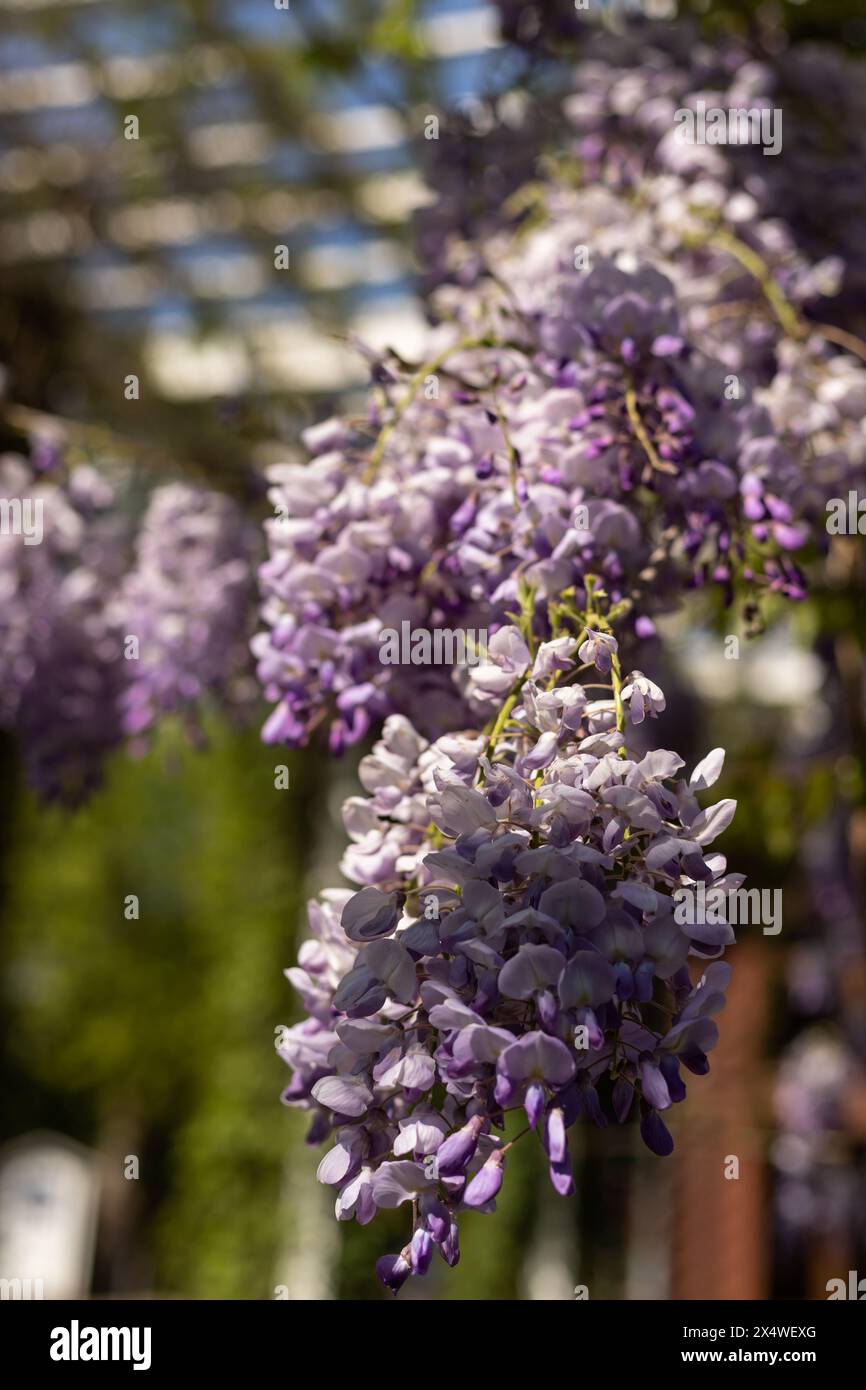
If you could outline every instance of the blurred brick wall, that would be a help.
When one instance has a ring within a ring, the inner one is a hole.
[[[761,1300],[770,1297],[771,1257],[771,1218],[765,1157],[769,1109],[763,1052],[763,1038],[770,987],[770,960],[765,942],[738,945],[732,955],[734,967],[727,1007],[718,1019],[721,1039],[711,1058],[711,1071],[706,1077],[690,1079],[687,1111],[675,1134],[676,1146],[672,1160],[673,1220],[671,1263],[671,1299]],[[739,1178],[724,1176],[730,1155],[739,1159]]]

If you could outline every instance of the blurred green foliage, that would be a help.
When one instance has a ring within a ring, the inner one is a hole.
[[[103,1150],[111,1171],[120,1172],[125,1154],[139,1154],[142,1174],[134,1197],[141,1228],[132,1233],[159,1291],[201,1297],[251,1298],[272,1295],[281,1163],[289,1137],[289,1117],[277,1100],[287,1073],[271,1047],[275,1027],[289,1016],[293,996],[280,971],[293,959],[305,888],[304,876],[327,788],[320,768],[314,777],[309,759],[291,754],[291,791],[274,790],[273,752],[260,744],[255,729],[240,733],[214,720],[206,754],[193,752],[170,731],[142,762],[115,760],[105,790],[73,817],[20,798],[9,831],[3,952],[7,1058],[5,1136],[38,1124],[63,1129]],[[124,899],[131,893],[140,898],[140,920],[125,920]]]

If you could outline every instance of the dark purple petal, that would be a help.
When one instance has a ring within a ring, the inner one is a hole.
[[[594,1008],[610,1000],[615,993],[616,979],[613,967],[605,957],[594,951],[579,951],[570,960],[563,971],[558,984],[558,992],[563,1007],[568,1008],[580,1006]]]
[[[640,1130],[644,1142],[651,1151],[659,1156],[667,1156],[672,1152],[674,1147],[673,1138],[659,1115],[654,1110],[647,1110],[641,1115]]]
[[[444,1260],[451,1267],[456,1266],[460,1258],[458,1226],[456,1220],[452,1219],[447,1238],[437,1245]]]
[[[669,1095],[673,1103],[680,1103],[685,1099],[687,1088],[680,1075],[679,1064],[676,1057],[669,1053],[662,1053],[659,1062],[659,1066],[668,1088]]]
[[[404,1252],[399,1255],[390,1254],[380,1257],[376,1263],[376,1273],[381,1283],[395,1295],[410,1276],[412,1272],[411,1265]]]
[[[612,1107],[617,1120],[620,1124],[625,1123],[631,1111],[635,1094],[634,1086],[622,1076],[616,1080],[612,1088]]]
[[[374,887],[368,885],[350,899],[343,910],[342,921],[343,930],[350,939],[357,942],[369,941],[391,934],[399,921],[403,899],[401,894],[386,894]]]

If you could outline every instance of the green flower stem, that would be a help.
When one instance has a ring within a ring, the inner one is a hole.
[[[712,236],[711,243],[734,257],[755,279],[784,331],[795,340],[801,340],[808,336],[809,328],[800,318],[795,308],[787,299],[773,278],[770,268],[758,253],[726,229],[721,228]]]
[[[611,679],[616,716],[616,725],[619,732],[625,737],[626,721],[622,695],[622,671],[618,653],[612,656]],[[624,759],[627,753],[623,745],[620,749],[620,757]]]
[[[643,449],[654,471],[670,474],[676,474],[677,470],[673,465],[661,459],[656,450],[641,417],[635,388],[630,384],[625,391],[625,405],[632,431]]]
[[[489,736],[485,754],[490,761],[496,749],[497,741],[504,729],[508,719],[519,697],[526,678],[525,674],[520,677],[500,710]]]
[[[402,400],[396,408],[394,417],[382,427],[371,452],[369,461],[363,476],[364,483],[368,484],[373,481],[391,436],[407,411],[414,402],[427,377],[443,367],[452,355],[477,348],[496,346],[489,337],[469,337],[449,345],[420,367],[409,380],[407,390]]]

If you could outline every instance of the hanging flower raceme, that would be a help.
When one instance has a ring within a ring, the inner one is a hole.
[[[136,738],[168,714],[181,714],[195,733],[200,704],[206,693],[234,709],[253,699],[253,686],[248,673],[248,628],[253,605],[254,530],[243,520],[229,497],[180,483],[164,485],[153,492],[137,538],[135,562],[111,608],[112,619],[133,658],[127,661],[126,679],[121,701],[123,733]]]
[[[262,570],[263,629],[254,640],[260,678],[272,710],[265,739],[301,745],[324,722],[337,752],[398,711],[427,737],[474,722],[473,689],[464,672],[382,662],[381,637],[395,628],[495,631],[519,611],[538,642],[556,636],[555,604],[582,603],[585,573],[601,574],[613,600],[627,603],[635,636],[652,634],[656,613],[677,605],[685,587],[704,586],[741,603],[750,631],[766,593],[800,600],[806,587],[796,556],[807,545],[826,545],[826,508],[866,481],[866,346],[843,327],[860,323],[855,246],[843,258],[803,227],[803,197],[820,165],[834,197],[857,180],[841,180],[802,99],[793,103],[795,161],[806,160],[813,178],[793,179],[761,144],[735,139],[724,146],[683,139],[681,116],[707,104],[771,116],[767,94],[807,87],[804,60],[756,61],[739,42],[710,49],[691,24],[626,24],[624,33],[605,34],[569,6],[503,8],[506,32],[530,50],[570,50],[591,31],[592,58],[482,111],[484,142],[519,139],[520,156],[509,173],[533,175],[496,216],[496,198],[454,202],[452,177],[482,133],[445,124],[428,173],[435,198],[422,217],[423,262],[435,261],[430,360],[413,374],[394,356],[374,363],[374,391],[366,420],[323,422],[303,436],[313,461],[273,468],[269,558]],[[862,86],[856,66],[825,61],[839,76],[841,103],[856,108]]]
[[[541,83],[509,108],[532,179],[496,216],[495,196],[510,192],[509,174],[468,201],[450,196],[469,132],[445,131],[429,176],[443,196],[421,217],[434,320],[429,361],[413,372],[394,355],[375,362],[367,418],[325,421],[303,436],[312,461],[273,468],[262,626],[253,644],[271,713],[264,738],[300,745],[324,722],[335,751],[384,726],[343,814],[350,841],[342,869],[359,891],[332,890],[310,907],[311,936],[289,976],[308,1013],[279,1043],[293,1076],[283,1099],[312,1112],[311,1142],[332,1141],[318,1177],[335,1190],[337,1218],[369,1223],[380,1208],[407,1207],[406,1245],[377,1264],[381,1282],[395,1292],[439,1255],[456,1263],[460,1212],[494,1210],[515,1141],[536,1134],[558,1193],[573,1190],[567,1138],[574,1123],[635,1124],[655,1154],[672,1151],[666,1113],[685,1099],[687,1075],[706,1072],[730,970],[722,958],[733,930],[706,902],[742,884],[714,845],[733,817],[734,802],[702,803],[724,762],[716,748],[686,777],[681,758],[647,740],[666,699],[637,643],[695,587],[741,604],[750,626],[764,594],[804,597],[798,551],[826,546],[827,501],[862,482],[866,465],[864,345],[851,335],[850,269],[803,229],[802,200],[786,187],[787,224],[770,190],[783,187],[762,150],[695,147],[677,137],[679,109],[722,94],[731,106],[764,109],[774,74],[733,45],[717,55],[695,42],[694,31],[665,24],[659,50],[641,66],[647,30],[601,40],[571,86]],[[447,668],[382,659],[382,635],[401,628],[483,632],[475,660]],[[511,36],[545,59],[586,31],[572,7],[500,5]],[[533,130],[555,140],[553,159],[533,162]],[[493,125],[484,138],[493,149],[505,131]]]
[[[778,46],[718,33],[705,41],[694,18],[659,22],[623,15],[617,32],[603,32],[591,15],[575,11],[569,0],[554,0],[530,22],[532,7],[500,0],[503,25],[512,42],[556,47],[569,62],[560,66],[558,87],[569,89],[562,106],[578,137],[574,150],[586,187],[621,189],[635,196],[638,225],[644,210],[644,193],[654,177],[677,176],[694,190],[697,202],[730,201],[732,213],[751,244],[756,232],[778,251],[797,247],[813,266],[795,265],[789,254],[778,287],[808,299],[831,293],[831,321],[861,332],[866,259],[860,233],[866,208],[860,170],[866,157],[864,58],[828,44],[787,43]],[[736,125],[702,139],[689,138],[687,113],[701,110],[729,114]],[[673,229],[683,208],[673,183],[668,228]],[[847,132],[845,140],[827,140],[830,129]],[[729,281],[724,298],[735,288]]]
[[[460,1211],[495,1209],[519,1115],[540,1139],[557,1192],[573,1190],[567,1134],[575,1122],[636,1124],[654,1153],[673,1148],[665,1113],[686,1097],[686,1075],[706,1072],[730,970],[721,957],[734,936],[728,923],[702,911],[706,888],[735,891],[742,882],[713,846],[733,815],[733,802],[700,805],[723,765],[717,749],[686,778],[678,755],[641,744],[666,701],[647,669],[623,674],[623,656],[690,587],[710,587],[750,608],[766,591],[797,599],[806,592],[795,552],[822,539],[826,499],[862,474],[866,450],[857,401],[866,379],[860,363],[805,326],[809,304],[832,288],[830,268],[811,271],[790,238],[720,179],[654,166],[649,158],[587,190],[549,182],[533,192],[533,230],[487,237],[458,289],[443,283],[433,301],[440,320],[429,362],[412,375],[386,358],[366,424],[328,421],[305,436],[313,463],[274,469],[269,559],[263,569],[265,630],[254,641],[266,694],[275,706],[264,736],[299,744],[325,719],[336,750],[384,722],[382,737],[360,768],[367,796],[347,801],[345,873],[361,890],[332,892],[311,908],[312,936],[290,976],[309,1014],[280,1041],[293,1075],[284,1100],[313,1111],[311,1141],[334,1138],[318,1177],[335,1189],[337,1218],[370,1222],[379,1208],[411,1208],[405,1247],[378,1262],[379,1279],[394,1292],[439,1254],[456,1262]],[[488,640],[478,660],[450,671],[382,662],[381,633],[400,626],[483,630]]]
[[[246,711],[256,697],[247,644],[254,611],[254,569],[258,548],[257,528],[244,523],[230,499],[189,485],[167,484],[153,490],[138,536],[130,507],[129,478],[116,468],[111,474],[69,459],[63,443],[49,449],[33,439],[29,456],[7,455],[0,459],[0,493],[5,507],[0,546],[0,727],[16,737],[28,779],[41,797],[77,804],[98,785],[109,752],[151,731],[157,718],[180,713],[193,736],[198,733],[203,697],[213,694],[233,711]]]
[[[386,415],[373,414],[374,436],[334,419],[306,433],[310,465],[287,463],[271,470],[272,498],[278,516],[268,523],[270,557],[262,569],[264,630],[254,640],[260,678],[274,710],[264,730],[267,741],[302,744],[324,717],[335,751],[360,738],[390,712],[405,713],[427,737],[473,722],[473,688],[465,670],[383,662],[382,634],[402,627],[494,632],[519,610],[536,641],[553,639],[561,607],[583,603],[586,573],[601,575],[613,602],[627,604],[637,636],[653,632],[653,616],[677,603],[684,587],[713,584],[730,600],[736,584],[753,595],[769,590],[802,598],[805,583],[791,555],[807,541],[827,480],[820,469],[807,477],[795,448],[779,437],[768,409],[726,395],[726,370],[687,341],[671,281],[649,266],[630,273],[606,261],[587,272],[568,265],[553,245],[546,252],[549,275],[533,278],[534,291],[514,277],[516,304],[487,284],[475,302],[482,319],[477,336],[439,329],[444,344],[427,368],[395,390]]]
[[[589,620],[578,656],[611,674],[609,699],[574,681],[577,638],[541,645],[533,657],[517,629],[504,628],[490,664],[507,659],[517,670],[516,691],[500,713],[494,738],[464,733],[426,744],[401,715],[387,719],[382,741],[360,768],[370,799],[350,798],[345,819],[354,841],[343,867],[363,888],[325,894],[310,910],[311,937],[289,975],[309,1016],[283,1033],[278,1049],[294,1073],[284,1101],[312,1111],[311,1142],[333,1141],[317,1176],[335,1190],[337,1218],[368,1223],[381,1207],[411,1210],[405,1248],[377,1264],[381,1281],[395,1292],[411,1274],[425,1274],[434,1251],[455,1264],[461,1211],[491,1212],[507,1172],[506,1115],[517,1111],[542,1144],[555,1190],[566,1196],[573,1190],[567,1135],[578,1119],[600,1126],[636,1119],[647,1146],[664,1156],[674,1145],[663,1116],[686,1096],[685,1075],[706,1073],[730,969],[719,959],[734,936],[729,924],[677,912],[672,895],[704,884],[728,890],[743,882],[711,846],[733,817],[733,801],[702,807],[698,797],[717,780],[724,759],[717,749],[687,777],[675,752],[638,749],[634,729],[665,707],[661,689],[639,672],[620,678],[617,642],[603,624]]]
[[[28,779],[41,796],[76,803],[85,797],[98,782],[104,757],[121,739],[118,701],[123,679],[122,650],[107,613],[106,600],[123,572],[127,531],[114,510],[114,489],[91,467],[83,465],[55,475],[51,467],[37,469],[31,459],[9,454],[0,461],[0,493],[23,523],[0,536],[0,725],[18,738]]]

